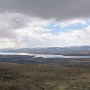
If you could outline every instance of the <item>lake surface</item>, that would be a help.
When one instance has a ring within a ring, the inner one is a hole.
[[[41,54],[35,54],[23,53],[0,53],[0,55],[24,55],[37,57],[50,58],[90,58],[90,56],[70,56],[58,55],[53,55]]]

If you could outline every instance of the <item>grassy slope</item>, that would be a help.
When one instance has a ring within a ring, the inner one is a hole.
[[[90,90],[90,68],[87,69],[87,68],[68,67],[57,66],[53,65],[23,65],[19,64],[5,63],[0,63],[0,90]]]

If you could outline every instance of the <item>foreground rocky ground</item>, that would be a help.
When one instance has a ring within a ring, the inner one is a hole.
[[[41,64],[31,65],[19,64],[9,63],[5,63],[1,62],[0,65],[0,90],[90,90],[90,68],[71,67],[66,67],[58,65],[51,65]]]

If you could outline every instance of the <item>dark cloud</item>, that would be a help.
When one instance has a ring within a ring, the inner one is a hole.
[[[5,38],[13,39],[18,37],[16,35],[15,32],[15,31],[26,26],[29,20],[28,17],[18,13],[7,13],[9,12],[0,14],[0,37]]]
[[[90,0],[0,0],[0,11],[12,11],[19,12],[30,15],[44,18],[51,18],[62,19],[77,18],[86,17],[90,17]]]

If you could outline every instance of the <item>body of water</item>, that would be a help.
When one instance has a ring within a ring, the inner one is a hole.
[[[27,53],[0,53],[0,55],[22,55],[33,56],[37,57],[50,58],[90,58],[90,56],[71,56],[59,55],[53,55],[41,54],[33,54],[29,53],[31,54]]]

